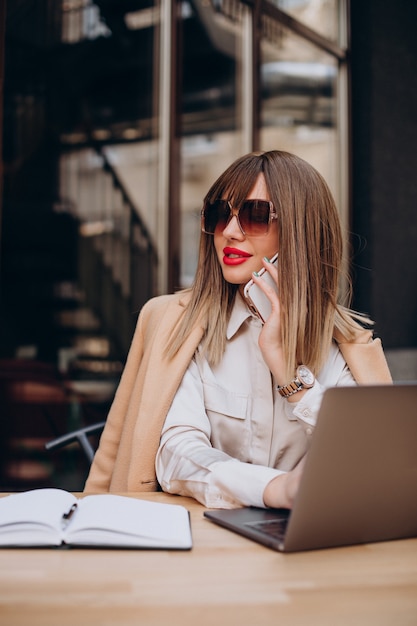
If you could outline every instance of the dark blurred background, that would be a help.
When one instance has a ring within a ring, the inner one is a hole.
[[[417,379],[417,155],[417,48],[415,32],[417,5],[407,2],[323,0],[95,0],[1,0],[0,13],[0,491],[50,485],[80,490],[90,463],[77,444],[45,452],[45,442],[70,431],[105,420],[126,357],[139,309],[148,298],[189,285],[196,265],[201,199],[217,175],[234,159],[249,150],[278,148],[295,152],[315,165],[328,181],[336,197],[350,245],[346,260],[353,277],[354,307],[376,319],[376,334],[382,337],[395,379]]]

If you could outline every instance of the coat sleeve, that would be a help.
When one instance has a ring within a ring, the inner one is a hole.
[[[343,341],[341,336],[335,338],[351,372],[357,383],[363,385],[392,384],[392,378],[383,349],[381,340],[379,338],[373,339],[371,331],[365,331],[359,335],[355,341],[349,342]]]
[[[84,489],[89,492],[151,491],[156,489],[155,458],[164,419],[184,373],[202,336],[203,328],[198,323],[172,360],[165,353],[165,347],[184,311],[188,294],[161,295],[148,301],[142,308],[123,373],[95,456]]]
[[[106,421],[105,427],[101,437],[99,447],[95,455],[84,489],[85,491],[98,493],[109,491],[125,418],[143,353],[143,326],[144,310],[142,310],[138,320],[123,373]]]

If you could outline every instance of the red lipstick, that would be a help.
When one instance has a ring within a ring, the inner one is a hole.
[[[244,251],[235,248],[229,247],[225,247],[223,250],[224,255],[223,260],[224,265],[239,265],[243,263],[252,256],[252,255]]]

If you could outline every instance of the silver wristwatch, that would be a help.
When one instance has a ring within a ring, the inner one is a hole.
[[[299,365],[296,371],[296,376],[291,382],[286,385],[282,386],[277,386],[277,389],[281,396],[286,398],[304,389],[312,388],[315,382],[315,377],[308,367],[304,365]]]

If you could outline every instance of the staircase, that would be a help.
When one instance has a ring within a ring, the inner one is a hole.
[[[4,188],[1,218],[0,301],[0,488],[22,489],[42,485],[62,486],[75,490],[81,488],[86,469],[75,450],[45,453],[44,441],[75,428],[105,419],[129,348],[139,309],[154,293],[156,258],[155,247],[139,211],[98,145],[88,124],[89,111],[79,106],[92,74],[101,76],[110,94],[117,93],[122,104],[125,97],[112,87],[111,78],[120,79],[120,64],[128,58],[143,59],[143,55],[130,55],[118,38],[109,38],[97,4],[90,2],[64,3],[47,0],[17,0],[7,3],[5,48],[3,158]],[[62,140],[68,132],[73,133],[80,127],[84,129],[82,145],[75,147]],[[45,368],[52,373],[47,380],[38,378]],[[102,110],[93,88],[92,101]]]
[[[136,322],[137,314],[143,303],[154,294],[154,277],[157,259],[154,245],[146,228],[116,173],[99,150],[89,148],[96,166],[87,176],[84,168],[71,168],[71,181],[65,177],[65,167],[70,156],[43,144],[27,159],[23,168],[7,178],[8,192],[5,197],[2,233],[0,353],[0,414],[0,432],[1,448],[0,489],[20,490],[38,486],[58,486],[74,490],[81,490],[88,469],[80,451],[74,448],[52,452],[44,451],[45,442],[70,430],[105,419],[121,374]],[[79,190],[81,182],[89,188],[94,180],[106,193],[105,215],[99,197],[97,206],[80,198],[74,202],[71,183]],[[33,381],[33,371],[49,363],[58,376],[52,381]],[[33,364],[28,375],[22,373],[21,365],[24,360]],[[19,382],[12,375],[12,367],[19,366]],[[56,430],[49,428],[51,411],[57,426]],[[77,153],[71,155],[72,163],[77,162]]]
[[[32,158],[33,172],[27,164],[24,191],[11,195],[5,204],[3,225],[2,308],[4,317],[2,343],[3,357],[32,350],[37,358],[58,363],[60,358],[69,358],[72,349],[74,357],[110,359],[123,361],[128,351],[139,309],[154,293],[154,277],[157,259],[154,245],[145,225],[114,170],[102,153],[92,148],[90,152],[96,155],[95,167],[89,172],[83,167],[73,169],[78,154],[56,156],[60,161],[60,187],[67,195],[49,199],[44,195],[50,186],[38,172],[47,171],[46,158],[41,150]],[[102,203],[102,194],[95,199],[91,191],[91,185],[106,191],[106,204]],[[82,185],[91,192],[84,196],[78,192],[78,204],[73,198]],[[70,180],[65,175],[68,158],[72,163]],[[96,369],[103,373],[106,367],[97,365]]]

